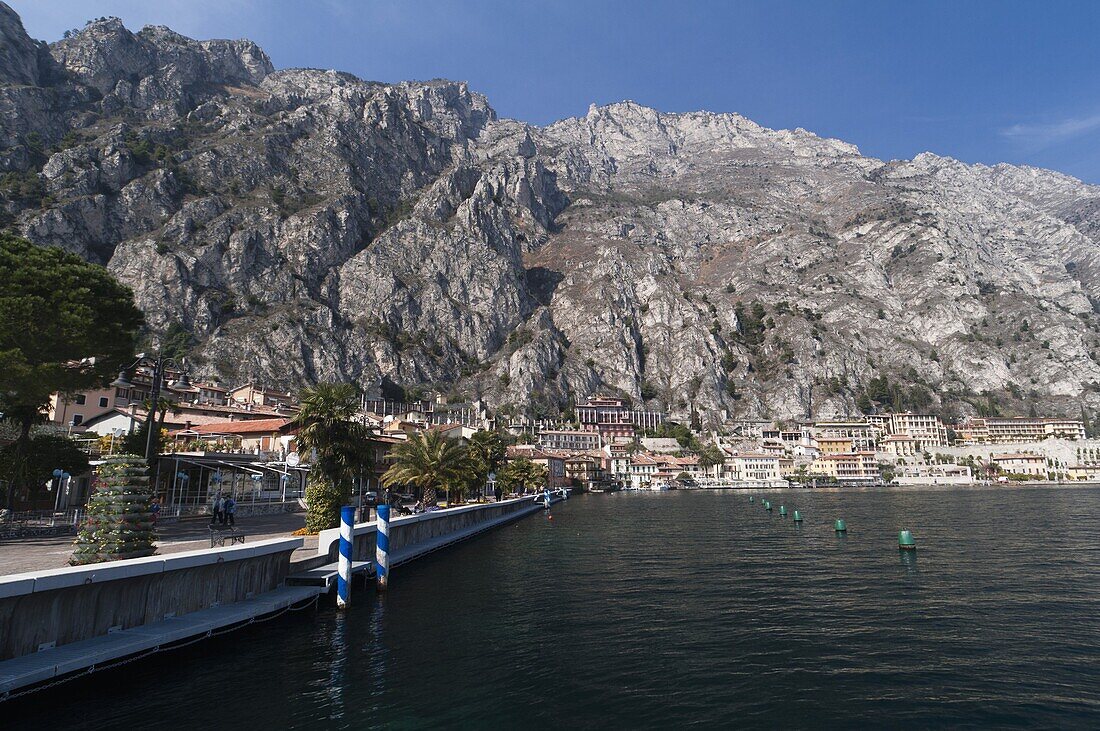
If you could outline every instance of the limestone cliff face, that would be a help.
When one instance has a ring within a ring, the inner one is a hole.
[[[801,131],[772,131],[734,114],[666,114],[624,101],[540,129],[497,117],[485,99],[457,81],[375,83],[330,70],[275,70],[264,52],[248,41],[193,41],[159,26],[132,33],[116,20],[102,20],[49,47],[28,38],[13,11],[0,3],[0,164],[5,222],[40,244],[62,246],[106,265],[134,289],[156,336],[192,333],[193,358],[203,375],[295,386],[322,378],[425,384],[499,405],[555,412],[571,396],[609,389],[710,422],[730,416],[783,418],[854,411],[872,400],[922,408],[1024,410],[1037,401],[1069,414],[1100,407],[1100,259],[1100,189],[1054,172],[1009,166],[971,166],[929,154],[887,163],[862,156],[854,146]]]

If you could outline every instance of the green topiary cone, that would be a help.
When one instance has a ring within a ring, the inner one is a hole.
[[[88,502],[86,518],[76,538],[74,552],[68,563],[76,565],[148,556],[155,554],[155,537],[154,516],[150,509],[152,495],[149,487],[148,468],[144,459],[135,455],[121,455],[109,459],[97,469],[95,488]]]

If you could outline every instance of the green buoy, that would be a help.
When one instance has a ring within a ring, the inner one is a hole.
[[[764,501],[764,504],[765,510],[770,512],[772,509],[771,505],[769,501]]]
[[[797,523],[803,522],[802,521],[802,517],[799,511],[795,510],[793,514],[793,521]]]
[[[749,502],[751,503],[754,502],[754,496],[750,496],[749,498]]]
[[[785,517],[787,515],[787,511],[785,507],[781,505],[779,510],[779,514],[781,517]]]
[[[834,524],[834,528],[836,532],[841,533],[846,532],[846,524],[845,520],[841,519],[837,519]]]
[[[904,550],[916,550],[916,546],[914,538],[909,530],[900,530],[898,539],[899,545],[899,549]]]

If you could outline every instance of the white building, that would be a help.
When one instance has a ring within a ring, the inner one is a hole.
[[[728,457],[723,467],[723,476],[727,479],[742,482],[770,482],[782,480],[780,468],[780,458],[774,454],[747,452],[741,452]]]
[[[874,451],[876,447],[876,431],[868,421],[819,421],[814,424],[813,430],[816,440],[829,439],[849,439],[852,443],[852,448],[856,451]]]
[[[920,440],[923,446],[947,446],[947,431],[946,427],[938,416],[932,415],[906,413],[890,414],[888,431],[890,435],[905,436],[916,438]]]
[[[960,485],[969,485],[975,482],[970,466],[951,464],[936,464],[930,465],[921,464],[917,465],[905,465],[892,481],[899,485],[937,485],[941,484]]]
[[[1078,441],[1086,438],[1084,424],[1081,420],[1050,418],[1032,418],[1024,417],[996,418],[988,417],[970,419],[959,426],[959,435],[965,444],[998,443],[1022,443],[1038,441],[1050,438],[1065,439]]]
[[[601,449],[601,440],[599,432],[593,431],[569,430],[548,430],[539,432],[538,442],[540,446],[546,448],[576,451],[589,451]]]
[[[881,477],[875,455],[872,451],[847,454],[826,454],[815,459],[810,468],[810,473],[831,477],[842,483],[865,484],[877,482]]]
[[[1041,455],[1025,453],[1013,453],[1009,454],[993,455],[992,462],[999,467],[1004,474],[1011,475],[1022,475],[1030,477],[1046,478],[1048,474],[1047,459]]]

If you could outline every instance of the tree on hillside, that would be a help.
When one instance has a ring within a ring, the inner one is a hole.
[[[438,430],[412,435],[405,441],[395,446],[391,452],[393,463],[382,477],[384,487],[391,488],[408,485],[419,491],[421,495],[419,502],[423,508],[433,507],[437,504],[439,490],[463,492],[469,482],[471,473],[475,469],[466,446],[444,436]]]
[[[351,384],[322,383],[301,392],[299,411],[292,422],[299,428],[297,439],[300,450],[306,455],[311,467],[306,493],[307,509],[306,529],[311,533],[338,526],[340,519],[340,508],[350,500],[353,475],[370,466],[371,456],[368,442],[369,432],[365,425],[358,420],[359,396],[357,389]]]
[[[504,465],[498,473],[497,479],[505,493],[512,492],[524,493],[537,491],[547,486],[547,470],[545,466],[534,462],[526,458],[512,459]]]
[[[0,233],[0,412],[20,425],[14,462],[8,477],[14,487],[26,487],[30,476],[26,470],[31,428],[48,406],[51,393],[69,393],[94,387],[115,376],[121,363],[131,358],[143,316],[134,303],[132,291],[118,282],[104,267],[86,262],[77,256],[57,248],[39,247],[12,234]],[[14,491],[9,488],[8,503],[10,507]]]

